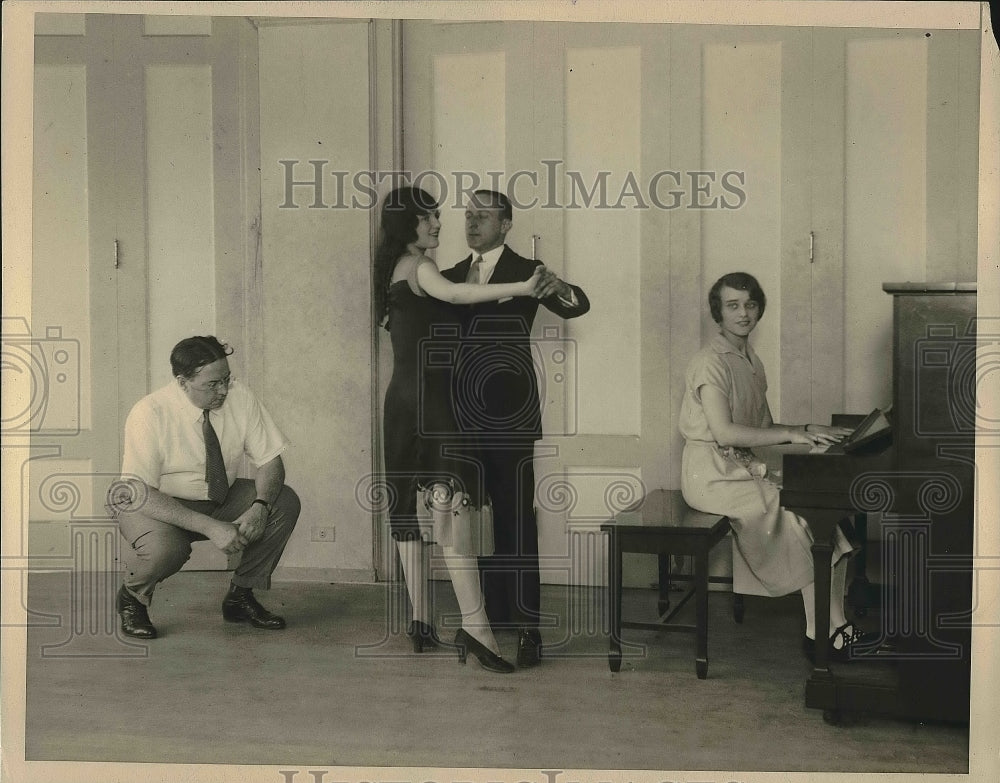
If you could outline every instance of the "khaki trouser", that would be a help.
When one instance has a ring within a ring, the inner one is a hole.
[[[206,540],[205,536],[160,521],[136,512],[118,517],[119,529],[127,545],[123,550],[124,586],[144,605],[149,606],[156,585],[181,569],[190,557],[192,541]],[[284,485],[268,517],[263,537],[245,548],[232,579],[233,584],[241,587],[267,589],[274,569],[295,526],[300,512],[300,499],[290,487]],[[249,508],[256,496],[256,483],[247,479],[237,479],[231,487],[225,501],[220,505],[210,501],[195,501],[177,498],[178,502],[190,509],[223,521],[233,521]]]

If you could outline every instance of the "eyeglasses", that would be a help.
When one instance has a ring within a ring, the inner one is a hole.
[[[228,375],[221,379],[206,382],[199,386],[200,385],[191,384],[191,388],[200,391],[209,391],[214,392],[224,388],[231,388],[236,379],[233,375]]]

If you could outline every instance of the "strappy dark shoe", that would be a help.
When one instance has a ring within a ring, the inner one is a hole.
[[[852,655],[852,651],[861,648],[871,648],[877,641],[876,634],[863,631],[856,626],[851,621],[838,627],[830,637],[828,644],[828,660],[836,662],[847,662],[858,659],[858,654]],[[815,641],[805,636],[803,642],[803,651],[811,663],[815,663]],[[841,642],[839,646],[835,646],[837,641]]]
[[[420,653],[427,649],[440,647],[442,643],[438,637],[434,627],[419,621],[414,621],[409,624],[406,634],[410,639],[412,644],[414,653]]]
[[[510,673],[516,670],[514,665],[495,654],[463,629],[459,629],[455,638],[455,644],[458,649],[459,663],[466,663],[467,653],[471,652],[483,668],[496,673]]]

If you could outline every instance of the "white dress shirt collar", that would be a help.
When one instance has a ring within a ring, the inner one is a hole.
[[[480,267],[479,281],[483,284],[488,283],[503,252],[506,246],[502,245],[482,253],[472,250],[472,262],[474,263],[477,257],[481,256],[483,260]]]

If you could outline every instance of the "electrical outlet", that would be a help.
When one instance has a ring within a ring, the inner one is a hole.
[[[327,527],[313,527],[312,530],[311,540],[314,542],[333,542],[335,539],[335,527],[331,526]]]

